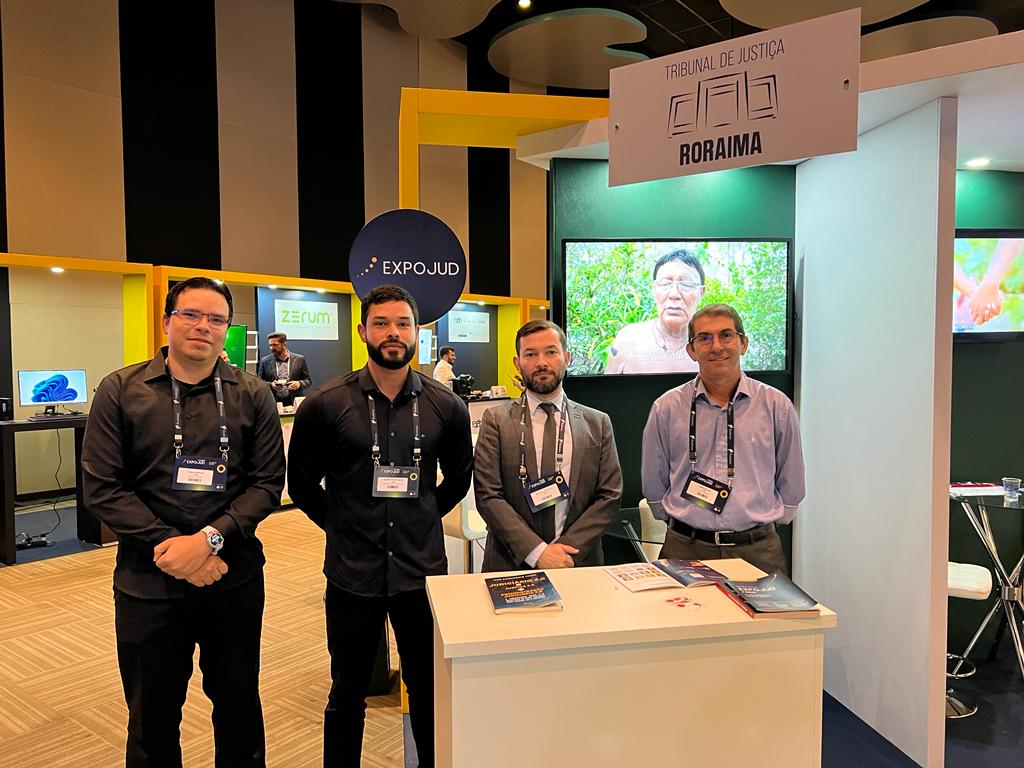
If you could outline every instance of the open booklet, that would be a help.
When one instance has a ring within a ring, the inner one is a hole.
[[[635,563],[605,567],[606,572],[631,592],[663,588],[701,586],[711,585],[724,581],[726,577],[698,560],[661,559],[650,563]]]
[[[563,610],[560,595],[543,571],[485,578],[484,580],[495,614],[514,613],[555,612]]]

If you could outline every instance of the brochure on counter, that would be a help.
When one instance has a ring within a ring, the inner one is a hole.
[[[635,592],[651,589],[688,587],[695,586],[708,586],[726,580],[725,576],[698,560],[661,559],[650,563],[634,563],[605,567],[605,571],[619,583],[630,591]]]
[[[511,613],[560,612],[562,608],[560,595],[543,571],[484,578],[484,580],[495,614]]]

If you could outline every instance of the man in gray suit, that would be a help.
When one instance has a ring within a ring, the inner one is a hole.
[[[268,333],[268,343],[272,353],[260,359],[257,371],[259,378],[269,382],[276,401],[288,406],[292,405],[296,397],[304,396],[311,385],[311,378],[307,362],[303,355],[289,351],[286,334],[281,332]]]
[[[599,540],[618,512],[622,489],[621,473],[609,416],[604,413],[573,402],[564,395],[562,383],[570,359],[564,331],[551,321],[533,320],[517,331],[515,363],[526,389],[523,397],[485,411],[476,444],[474,480],[477,509],[488,525],[488,536],[482,570],[490,571],[601,565],[604,559]]]

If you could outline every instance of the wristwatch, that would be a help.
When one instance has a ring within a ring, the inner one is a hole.
[[[224,543],[224,537],[217,529],[211,526],[205,526],[202,530],[206,537],[207,543],[210,548],[213,555],[217,555],[223,547]]]

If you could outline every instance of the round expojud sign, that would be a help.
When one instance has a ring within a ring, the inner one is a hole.
[[[350,251],[349,274],[357,296],[363,299],[373,287],[384,284],[394,284],[410,292],[418,305],[420,324],[434,322],[448,312],[458,300],[465,286],[466,258],[460,242],[448,225],[433,215],[414,209],[398,209],[381,214],[366,224],[357,236]]]

